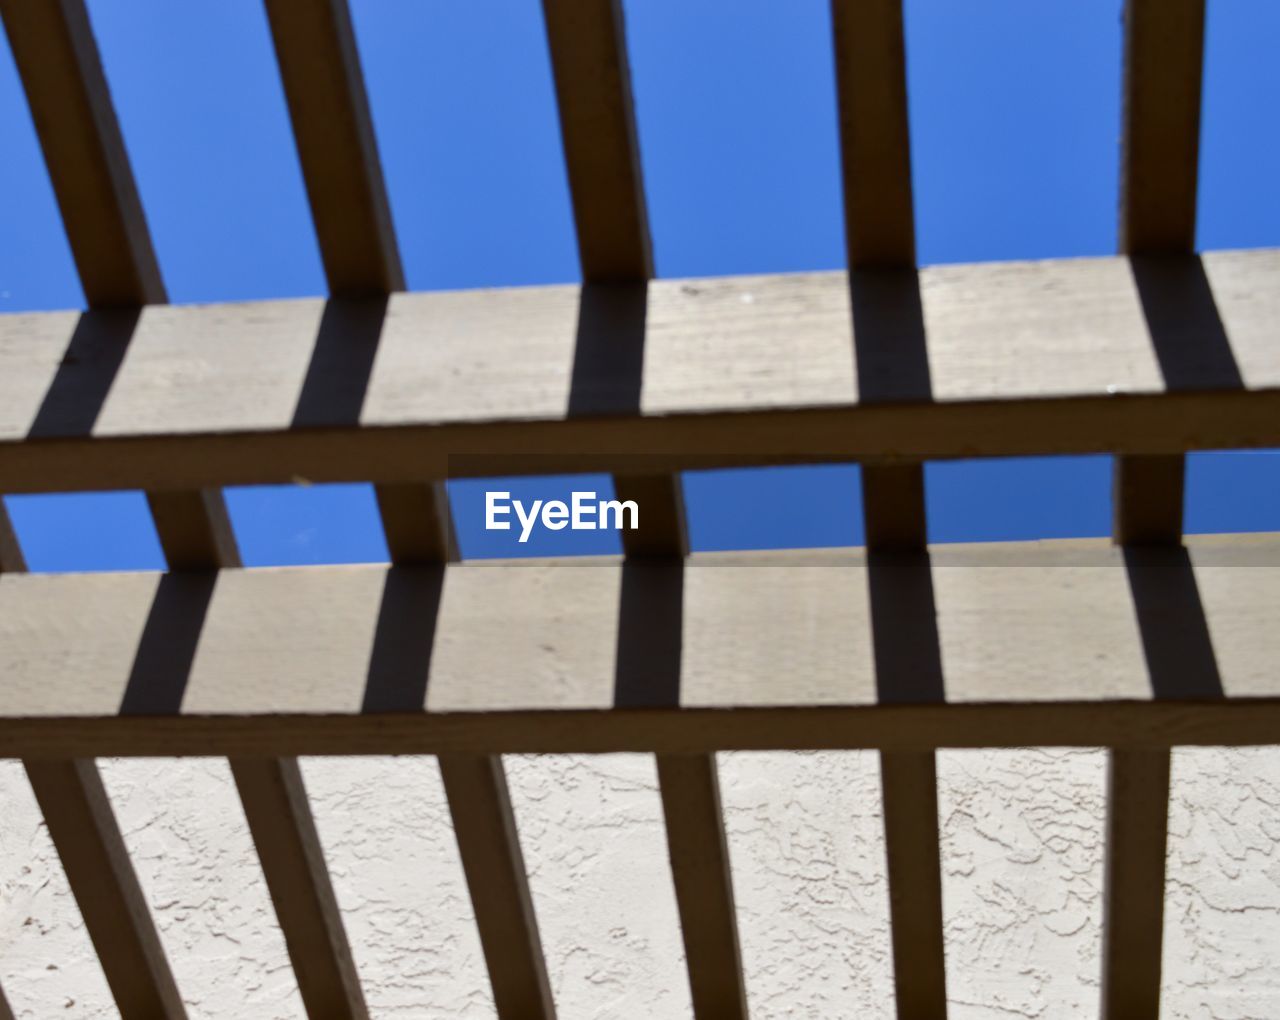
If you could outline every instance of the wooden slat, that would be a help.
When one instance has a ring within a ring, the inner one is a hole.
[[[588,287],[620,283],[643,287],[653,271],[621,0],[543,0],[567,172],[571,189],[583,278]],[[657,769],[695,1017],[745,1018],[747,1014],[728,857],[714,755],[657,755]],[[616,499],[638,503],[639,528],[622,532],[628,559],[679,561],[688,551],[680,476],[667,471],[648,475],[614,476]],[[626,364],[626,321],[614,336],[603,338],[619,364]],[[585,300],[579,320],[577,358],[586,358],[583,323],[590,321]],[[639,380],[621,380],[618,389],[634,401],[640,394]],[[643,364],[644,321],[632,331],[640,338],[638,363]],[[586,403],[595,410],[599,398],[588,397]],[[571,391],[568,406],[572,413],[577,403]],[[652,691],[632,692],[649,701]]]
[[[441,773],[474,909],[498,1014],[502,1018],[554,1018],[555,1009],[545,969],[536,920],[501,758],[495,755],[440,755]]]
[[[438,760],[498,1015],[503,1020],[521,1018],[554,1019],[555,1011],[531,895],[502,762],[499,756],[442,754]],[[458,548],[444,485],[429,486],[378,487],[377,494],[391,557],[398,568],[439,565],[457,559]]]
[[[83,0],[2,0],[0,12],[26,93],[87,301],[91,307],[165,302],[164,288]]]
[[[1205,6],[1204,0],[1125,0],[1125,89],[1121,195],[1121,251],[1157,254],[1180,254],[1194,249],[1195,233]]]
[[[719,789],[718,769],[714,754],[657,754],[656,764],[695,1017],[745,1018],[748,1013],[739,942],[730,862]],[[615,499],[635,501],[639,508],[638,529],[623,532],[624,549],[628,560],[655,562],[681,558],[689,552],[680,476],[656,475],[615,477]]]
[[[950,746],[1147,746],[1274,743],[1280,703],[1280,682],[1270,665],[1280,656],[1280,542],[1244,537],[1190,542],[1170,560],[1096,543],[936,547],[924,553],[889,556],[869,576],[865,554],[852,550],[690,555],[678,577],[679,619],[640,598],[623,607],[628,566],[619,561],[450,564],[442,570],[380,565],[220,571],[215,577],[141,574],[0,575],[0,755],[220,754],[646,752],[698,753],[729,748],[866,747],[897,751]],[[619,699],[619,645],[625,638],[627,672],[679,697],[644,706]],[[936,632],[940,677],[914,638]],[[876,626],[872,599],[904,611]],[[1027,671],[1026,662],[1052,662],[1053,671]],[[678,624],[678,660],[669,638]]]
[[[229,763],[298,982],[300,994],[309,1017],[366,1018],[368,1014],[297,759],[233,757]]]
[[[0,573],[25,571],[26,567],[25,561],[8,513],[1,497],[0,500]]]
[[[653,270],[637,140],[621,0],[542,0],[556,93],[566,165],[572,197],[583,278],[595,282],[626,282],[648,279]]]
[[[337,316],[318,300],[144,309],[123,360],[99,313],[0,315],[0,489],[10,492],[115,488],[182,489],[295,480],[413,482],[452,475],[592,471],[663,473],[688,467],[888,456],[911,458],[1102,452],[1156,454],[1195,449],[1280,446],[1280,345],[1275,342],[1280,251],[1205,255],[1202,272],[1221,322],[1181,321],[1175,341],[1157,348],[1127,258],[925,269],[918,288],[933,400],[884,401],[861,396],[855,370],[848,277],[844,273],[649,283],[640,387],[597,390],[597,412],[569,415],[581,292],[577,286],[391,296],[384,321],[373,320],[376,349],[344,343]],[[1222,381],[1198,388],[1165,381],[1161,358],[1190,369],[1207,358],[1236,365],[1242,385]],[[894,319],[872,316],[865,328],[892,345]],[[63,399],[87,390],[101,395],[93,414]],[[340,393],[339,410],[316,398]]]
[[[239,553],[221,490],[151,492],[147,494],[148,504],[169,570],[209,570],[240,565]]]
[[[931,750],[881,752],[880,763],[897,1017],[901,1020],[926,1020],[947,1016],[946,980],[935,753]],[[908,606],[881,598],[885,570],[907,574],[911,560],[898,560],[926,547],[923,468],[919,463],[904,465],[863,464],[862,481],[872,620],[881,700],[908,700],[901,688],[918,677],[903,678],[903,664],[886,647],[882,632],[894,629],[913,637],[917,654],[933,655],[925,670],[941,676],[937,636],[928,641],[915,633],[921,620],[904,618],[912,611],[931,625],[930,605]]]
[[[1125,11],[1125,90],[1121,196],[1120,250],[1142,260],[1187,257],[1194,250],[1205,7],[1204,0],[1127,0]],[[1102,1009],[1104,1018],[1158,1017],[1160,1010],[1161,971],[1170,762],[1168,750],[1113,749],[1109,759]],[[1129,547],[1175,546],[1181,541],[1185,460],[1180,452],[1162,456],[1117,456],[1114,468],[1114,540]],[[1179,318],[1152,304],[1168,275],[1164,264],[1134,261],[1145,314],[1158,347]],[[1220,381],[1205,376],[1224,360],[1220,356],[1182,367],[1162,357],[1161,370],[1169,384],[1212,385]],[[1162,656],[1149,645],[1146,649],[1154,681],[1160,681]],[[1199,282],[1194,277],[1178,286],[1194,294]],[[1173,620],[1166,625],[1186,629],[1184,621]]]
[[[92,760],[24,761],[28,777],[119,1011],[124,1018],[183,1018],[185,1010],[96,766]]]
[[[843,185],[848,263],[854,269],[915,267],[915,255],[905,63],[901,0],[831,0],[843,172]]]
[[[349,297],[385,294],[405,287],[347,0],[267,0],[266,5],[280,71],[330,292]]]

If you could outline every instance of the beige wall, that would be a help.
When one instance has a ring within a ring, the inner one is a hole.
[[[1097,1014],[1104,760],[1096,751],[944,752],[939,769],[949,976],[953,1019],[1072,1018]],[[876,756],[860,753],[722,755],[722,774],[750,1000],[754,1018],[890,1018],[892,1003]],[[508,768],[555,993],[564,1018],[687,1018],[689,1003],[651,759],[627,756],[508,759]],[[373,1016],[491,1018],[492,1009],[435,764],[431,759],[309,759],[303,765]],[[214,760],[104,762],[108,786],[192,1017],[294,1018],[303,1014],[225,764]],[[1280,750],[1212,750],[1175,755],[1165,959],[1167,1018],[1280,1017]],[[19,765],[0,761],[0,979],[19,1017],[97,1018],[117,1015]]]

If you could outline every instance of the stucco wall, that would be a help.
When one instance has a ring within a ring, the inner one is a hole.
[[[1104,757],[1092,751],[944,752],[939,767],[950,995],[957,1020],[1095,1016],[1098,993]],[[876,756],[868,753],[724,754],[722,775],[750,1000],[755,1018],[889,1018],[893,1012]],[[687,1018],[690,1008],[651,759],[629,756],[508,758],[508,769],[557,1003],[566,1018]],[[374,1017],[492,1017],[481,954],[433,759],[306,760],[304,770]],[[225,763],[213,760],[103,762],[105,778],[192,1017],[294,1018],[302,1009]],[[1209,749],[1175,755],[1165,953],[1165,1016],[1179,1018],[1280,1017],[1280,751]],[[0,761],[0,981],[19,1017],[111,1017],[116,1012],[20,766]]]

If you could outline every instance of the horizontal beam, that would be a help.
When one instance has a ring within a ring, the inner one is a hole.
[[[1280,626],[1280,538],[1198,540],[1186,549],[1123,550],[1088,542],[945,547],[866,558],[859,550],[695,555],[681,568],[600,559],[390,568],[382,565],[227,571],[204,575],[4,575],[0,580],[0,756],[27,756],[651,751],[702,752],[726,748],[870,747],[891,750],[945,746],[1280,744]],[[646,571],[666,571],[658,588],[680,585],[680,615],[657,613],[637,594],[655,589]]]
[[[0,490],[14,492],[120,488],[181,489],[294,480],[408,482],[459,474],[604,470],[648,474],[700,466],[872,457],[931,458],[1082,452],[1169,453],[1190,449],[1280,445],[1280,249],[1150,261],[1125,257],[936,267],[915,272],[827,273],[601,285],[401,294],[364,301],[310,300],[0,316]]]

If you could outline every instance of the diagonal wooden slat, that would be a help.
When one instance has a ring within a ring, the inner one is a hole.
[[[555,1009],[502,760],[498,755],[441,754],[438,761],[499,1018],[554,1019]],[[392,561],[397,567],[440,565],[457,559],[457,545],[444,484],[432,486],[380,486],[377,494]]]
[[[82,0],[47,3],[5,0],[0,11],[26,94],[87,302],[91,307],[133,306],[167,300],[87,13]],[[95,762],[88,759],[23,762],[117,1005],[124,1017],[184,1017],[184,1009]],[[12,539],[7,519],[0,522],[0,558],[15,559],[3,549]]]
[[[544,0],[543,7],[585,287],[615,284],[644,286],[654,273],[621,0]],[[657,755],[657,770],[694,1009],[696,1017],[741,1018],[748,1015],[715,755]],[[627,559],[680,559],[688,552],[680,476],[665,474],[614,476],[616,499],[637,502],[639,528],[622,532]],[[627,364],[622,331],[611,339],[617,364]],[[638,401],[639,378],[622,380]],[[579,327],[581,337],[587,308],[585,291]],[[640,359],[643,363],[643,322],[639,322]]]
[[[237,757],[229,759],[232,773],[286,943],[307,1015],[316,1018],[367,1018],[368,1014],[298,762],[295,758]]]
[[[909,296],[915,259],[902,0],[831,0],[841,140],[846,241],[862,398],[872,401],[902,396],[900,383],[882,383],[911,377],[907,367],[924,352],[907,346],[913,337],[923,344],[923,328],[911,318],[910,301],[892,310],[905,327],[901,338],[879,354],[872,354],[867,318],[879,314],[879,305],[859,295],[897,292],[899,279],[908,283],[900,292]],[[897,1016],[902,1020],[944,1019],[947,1012],[935,754],[931,751],[881,752],[881,774]],[[887,555],[922,555],[927,544],[923,468],[919,462],[884,464],[871,461],[862,463],[863,508],[872,595],[871,609],[877,636],[886,624],[879,577]],[[878,641],[877,658],[886,657],[890,684],[900,671]],[[927,376],[913,395],[928,398]],[[890,626],[903,627],[895,608]],[[936,641],[920,645],[936,651]]]
[[[89,759],[25,760],[25,769],[119,1011],[125,1020],[186,1017],[186,1013],[143,894],[136,877],[95,762]]]
[[[652,259],[633,104],[622,0],[543,0],[543,9],[557,99],[566,167],[570,186],[583,279],[598,282],[630,282],[646,280],[652,275]]]
[[[1163,260],[1189,256],[1194,251],[1205,8],[1205,0],[1127,0],[1125,8],[1124,126],[1122,144],[1120,250],[1135,257],[1135,274],[1153,272],[1137,259]],[[1163,920],[1171,762],[1168,750],[1112,749],[1109,756],[1107,837],[1103,951],[1102,1014],[1105,1019],[1155,1017],[1160,1013]],[[1182,454],[1158,456],[1116,456],[1113,483],[1113,539],[1127,547],[1176,546],[1182,537],[1185,462]],[[1164,371],[1170,386],[1184,381]],[[1159,312],[1144,307],[1148,320]]]
[[[0,10],[18,71],[21,76],[87,302],[91,307],[161,303],[167,298],[83,0],[2,0]]]
[[[154,304],[167,300],[86,11],[79,0],[43,5],[44,17],[37,16],[34,5],[17,0],[5,7],[6,26],[16,53],[25,54],[19,65],[89,306]],[[233,761],[248,820],[298,977],[301,994],[311,1015],[365,1017],[365,1010],[316,833],[304,798],[281,810],[281,798],[298,770],[294,762],[253,763],[239,766]],[[217,489],[147,492],[160,542],[171,570],[212,570],[239,565],[239,557],[221,493]],[[91,788],[83,792],[68,785],[83,763],[36,765],[48,799],[56,796],[60,780],[71,807],[97,795]]]
[[[375,296],[404,289],[404,279],[347,0],[266,0],[266,9],[330,293],[347,297]]]
[[[337,299],[380,297],[405,286],[382,173],[347,0],[266,0],[269,19],[329,289]],[[440,756],[440,767],[489,972],[499,1017],[554,1017],[554,1009],[501,761],[498,757]],[[399,567],[441,564],[457,556],[444,485],[436,484],[385,484],[374,487],[392,562]]]

